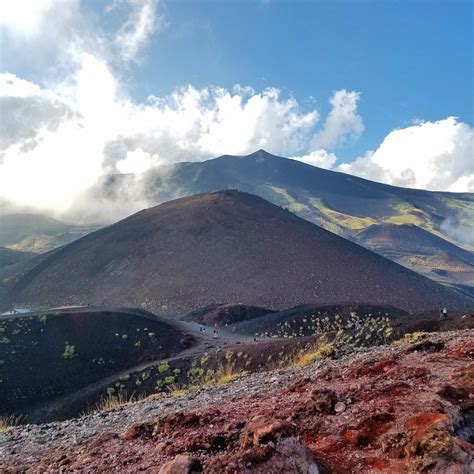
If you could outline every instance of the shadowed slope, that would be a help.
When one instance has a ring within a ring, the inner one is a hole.
[[[437,284],[300,218],[256,196],[232,190],[208,193],[172,201],[138,213],[105,229],[100,230],[58,250],[24,275],[7,294],[6,303],[16,301],[47,304],[65,304],[78,303],[140,305],[153,309],[184,312],[215,303],[261,305],[271,308],[281,308],[303,303],[361,302],[391,304],[402,309],[419,310],[447,304],[451,307],[472,307],[472,300]]]
[[[10,249],[2,247],[0,247],[0,268],[18,263],[33,258],[36,254],[29,252],[23,252]]]
[[[453,281],[466,284],[474,285],[474,254],[451,243],[415,225],[381,224],[383,225],[374,225],[356,234],[356,240],[362,245],[409,268],[415,269],[442,281]]]

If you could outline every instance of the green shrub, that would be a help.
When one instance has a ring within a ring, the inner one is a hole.
[[[78,355],[75,351],[75,346],[70,344],[67,342],[65,342],[65,348],[63,354],[63,358],[66,359],[71,359],[77,356]]]
[[[158,369],[159,373],[163,373],[168,371],[170,367],[168,362],[166,361],[162,361],[158,367]]]

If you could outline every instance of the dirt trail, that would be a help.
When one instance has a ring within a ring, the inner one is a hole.
[[[85,306],[81,307],[54,308],[54,313],[102,312],[107,311],[122,312],[161,321],[168,324],[182,333],[183,337],[194,336],[196,343],[173,357],[157,359],[134,366],[125,369],[84,387],[77,391],[63,396],[51,401],[43,409],[36,411],[41,419],[54,419],[58,414],[66,412],[69,407],[80,404],[82,400],[86,400],[103,393],[121,377],[137,372],[141,372],[154,367],[165,361],[170,363],[199,356],[205,352],[215,351],[229,344],[253,342],[253,337],[237,334],[222,328],[218,328],[218,335],[214,338],[214,328],[210,326],[193,322],[183,321],[177,318],[160,316],[138,309],[103,307],[94,307]],[[14,318],[31,317],[32,313],[27,314],[15,315]],[[49,310],[44,313],[52,312]]]

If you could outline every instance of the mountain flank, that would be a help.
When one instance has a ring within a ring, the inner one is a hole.
[[[359,232],[377,224],[414,225],[449,242],[469,251],[474,251],[474,193],[435,192],[423,190],[398,187],[372,181],[347,174],[311,166],[299,161],[273,155],[262,150],[246,156],[235,156],[227,155],[201,162],[184,162],[156,170],[151,170],[139,180],[146,200],[152,205],[177,198],[220,189],[237,189],[257,195],[279,206],[285,207],[301,217],[345,238],[356,240]],[[105,201],[119,200],[130,187],[136,186],[137,178],[132,175],[113,175],[104,180],[95,192]],[[412,259],[408,262],[394,258],[397,262],[424,275],[448,283],[459,285],[459,274],[427,272],[427,266],[435,267],[435,262],[428,263],[418,259]],[[391,247],[378,246],[377,250],[367,247],[385,256]]]
[[[445,304],[453,308],[473,307],[472,299],[431,281],[256,196],[234,190],[227,190],[201,194],[168,202],[137,213],[111,226],[92,233],[52,253],[19,277],[5,291],[2,303],[6,307],[18,302],[49,305],[80,304],[115,304],[183,314],[214,304],[241,304],[262,306],[272,309],[280,309],[302,304],[360,303],[387,304],[409,311],[437,308]]]
[[[453,282],[474,286],[474,253],[466,250],[448,241],[413,224],[398,225],[394,224],[382,224],[371,226],[357,233],[354,239],[360,244],[400,264],[443,282]]]

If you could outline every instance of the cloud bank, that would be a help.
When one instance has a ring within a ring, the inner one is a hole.
[[[14,49],[33,48],[56,55],[55,65],[42,82],[27,80],[10,72],[0,73],[0,210],[15,208],[45,210],[60,217],[80,208],[90,208],[95,188],[106,176],[118,173],[138,175],[129,179],[117,204],[99,203],[108,219],[112,220],[146,206],[140,175],[151,170],[158,172],[177,162],[200,161],[224,154],[248,154],[260,148],[316,166],[347,172],[391,184],[440,190],[474,191],[473,164],[473,128],[452,117],[436,122],[426,122],[390,132],[377,150],[370,152],[351,163],[338,164],[336,154],[339,147],[361,135],[365,128],[357,109],[361,94],[343,89],[334,92],[330,99],[331,109],[321,126],[319,110],[305,108],[292,96],[284,96],[278,88],[271,87],[258,91],[238,84],[231,89],[216,87],[196,88],[189,84],[164,97],[150,96],[143,102],[135,102],[128,96],[120,75],[131,64],[138,63],[152,36],[161,26],[157,0],[115,0],[103,14],[126,11],[115,31],[106,30],[85,15],[78,0],[63,2],[38,0],[32,8],[26,8],[24,0],[1,2],[0,31]]]
[[[450,117],[434,122],[422,122],[409,127],[392,131],[387,135],[378,149],[370,152],[351,163],[342,164],[337,168],[342,171],[385,183],[401,186],[435,190],[443,190],[457,192],[474,191],[474,129],[467,124],[460,122],[455,117]]]

